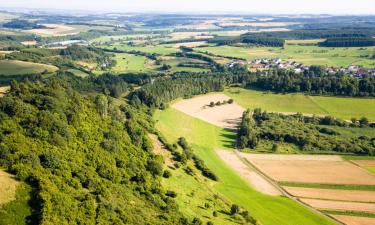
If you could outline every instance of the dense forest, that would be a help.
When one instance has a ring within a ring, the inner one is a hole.
[[[301,74],[297,74],[290,71],[275,70],[265,74],[257,74],[255,79],[253,79],[247,83],[247,85],[265,90],[285,93],[288,92],[304,92],[312,94],[318,94],[320,95],[325,94],[347,96],[375,96],[375,77],[371,76],[366,76],[361,79],[348,75],[341,74],[327,75],[320,66],[312,66],[309,71]]]
[[[3,23],[3,27],[8,28],[19,29],[23,29],[25,30],[30,29],[34,29],[45,28],[45,26],[37,24],[36,22],[31,22],[26,20],[22,20],[16,19],[18,20],[13,20],[4,24]]]
[[[0,165],[15,174],[17,178],[30,184],[35,189],[39,204],[35,207],[34,220],[42,224],[70,223],[81,224],[190,224],[179,212],[176,203],[166,195],[167,191],[163,190],[159,182],[163,173],[161,158],[154,155],[147,133],[153,131],[152,121],[147,108],[141,105],[136,106],[123,102],[119,105],[103,91],[104,80],[97,82],[59,75],[61,76],[41,80],[34,82],[12,83],[10,93],[0,100],[0,153]]]
[[[252,113],[250,110],[244,112],[238,133],[238,145],[240,149],[249,148],[255,148],[261,142],[266,140],[273,141],[275,146],[274,149],[276,152],[278,143],[288,143],[297,146],[301,151],[308,152],[330,152],[349,153],[361,155],[375,155],[375,136],[370,137],[363,135],[353,135],[349,138],[332,129],[336,127],[365,127],[369,126],[367,118],[362,118],[354,123],[347,122],[333,118],[328,116],[324,117],[308,117],[300,114],[294,115],[283,115],[275,113],[268,113],[259,109],[255,109]]]
[[[331,37],[324,41],[319,43],[319,46],[326,47],[357,47],[374,46],[375,44],[375,39],[369,36],[366,36],[360,35],[358,36],[347,36]]]

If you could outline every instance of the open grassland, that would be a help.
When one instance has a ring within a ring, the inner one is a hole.
[[[354,117],[358,118],[362,117],[366,117],[371,121],[375,121],[375,98],[352,98],[348,97],[318,96],[309,96],[302,94],[277,94],[248,89],[236,88],[228,88],[224,93],[234,99],[237,103],[245,108],[251,108],[249,109],[260,108],[272,112],[298,112],[306,114],[327,115],[331,115],[338,118],[348,120]]]
[[[43,64],[34,63],[30,62],[26,62],[14,60],[1,60],[0,63],[0,74],[3,75],[20,75],[43,73],[44,71],[53,72],[59,69],[58,68],[54,66]]]
[[[174,143],[179,137],[184,136],[192,146],[196,154],[205,161],[206,165],[219,177],[219,181],[213,185],[213,189],[233,202],[240,205],[250,212],[250,214],[260,221],[264,225],[284,224],[287,225],[307,225],[312,224],[321,225],[334,223],[320,216],[289,199],[280,196],[270,196],[259,193],[250,187],[249,184],[227,166],[216,153],[215,149],[232,150],[235,139],[235,134],[227,130],[223,129],[187,115],[172,108],[162,111],[157,111],[154,118],[157,122],[157,128],[165,135],[169,142]]]
[[[15,199],[16,194],[16,190],[17,188],[21,183],[14,179],[14,177],[8,173],[2,170],[0,170],[0,206],[9,202]]]
[[[148,72],[156,68],[154,61],[150,60],[143,56],[139,56],[131,54],[123,53],[116,53],[115,56],[114,60],[115,59],[117,63],[115,67],[112,70],[117,73],[134,72]]]
[[[286,43],[285,48],[275,47],[250,47],[246,46],[242,47],[226,46],[220,46],[204,47],[195,50],[204,52],[205,51],[218,55],[243,58],[248,60],[258,58],[280,58],[284,60],[294,61],[306,64],[307,65],[320,65],[327,66],[346,67],[350,65],[358,65],[368,67],[375,67],[375,62],[371,57],[375,49],[375,47],[361,47],[339,48],[334,48],[320,47],[312,44],[316,44],[321,40],[312,40],[304,41],[291,40]]]
[[[14,200],[7,203],[3,205],[0,205],[0,224],[5,225],[20,225],[33,224],[37,224],[36,218],[32,216],[32,210],[30,206],[31,205],[36,203],[32,201],[31,195],[32,189],[29,185],[24,184],[20,184],[15,192]],[[0,191],[1,195],[4,193]]]
[[[162,184],[168,190],[174,190],[177,194],[176,200],[182,213],[192,219],[198,216],[203,219],[203,223],[210,221],[216,224],[237,224],[237,221],[234,221],[232,217],[225,212],[229,212],[230,205],[228,200],[227,200],[216,191],[212,187],[213,182],[203,177],[195,168],[192,162],[188,162],[190,167],[194,170],[194,176],[189,175],[181,168],[176,168],[174,165],[171,154],[158,139],[156,135],[149,135],[153,143],[155,154],[164,156],[164,169],[170,171],[172,175],[168,178],[163,179]],[[217,217],[213,216],[213,211],[216,211]],[[185,185],[180,185],[182,180]]]
[[[174,53],[181,51],[180,50],[173,47],[165,46],[166,45],[149,46],[151,45],[143,46],[131,46],[119,44],[114,44],[116,45],[106,46],[102,46],[102,48],[110,49],[117,48],[117,50],[126,51],[138,51],[148,53],[154,53],[164,55],[166,55]]]
[[[45,37],[56,37],[60,36],[73,35],[77,34],[81,32],[85,32],[91,29],[102,30],[107,30],[112,29],[111,27],[99,26],[75,25],[55,24],[44,24],[42,25],[46,27],[45,28],[26,30],[22,32],[29,33],[30,33],[38,35]]]

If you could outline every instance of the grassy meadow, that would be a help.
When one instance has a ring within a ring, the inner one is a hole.
[[[229,88],[224,91],[224,93],[231,97],[239,104],[245,108],[251,108],[249,109],[259,108],[273,112],[298,112],[307,114],[326,115],[331,115],[338,118],[349,120],[354,117],[357,118],[366,117],[371,121],[375,121],[375,98],[359,98],[324,96],[310,96],[299,93],[297,94],[277,94],[249,89],[237,88]]]
[[[212,188],[224,197],[248,210],[252,216],[259,220],[261,224],[266,225],[282,224],[289,225],[298,225],[302,224],[307,225],[314,224],[319,225],[330,224],[334,223],[320,216],[289,199],[284,197],[277,197],[265,195],[258,192],[253,189],[223,162],[215,152],[216,149],[233,150],[235,138],[235,134],[231,132],[186,115],[176,110],[170,108],[163,111],[157,111],[154,118],[157,122],[157,127],[165,136],[169,142],[174,143],[181,136],[185,137],[192,146],[194,151],[219,178],[219,182],[213,184]],[[193,196],[191,201],[199,203]]]
[[[241,47],[229,46],[216,46],[196,48],[197,51],[205,52],[206,51],[218,55],[235,57],[247,59],[248,60],[258,58],[280,58],[284,60],[295,61],[309,65],[335,66],[338,67],[346,67],[353,64],[368,67],[375,67],[375,61],[371,57],[375,49],[375,47],[361,47],[339,48],[334,48],[320,47],[316,45],[310,45],[313,44],[317,44],[320,40],[288,40],[284,48],[276,47],[249,47],[245,46]]]
[[[18,75],[35,74],[45,72],[43,71],[53,72],[58,70],[58,68],[54,66],[29,62],[18,61],[14,60],[1,60],[0,63],[0,75],[8,75],[6,76],[13,75]]]
[[[112,71],[117,73],[128,72],[148,72],[156,68],[156,67],[153,61],[143,56],[139,56],[131,54],[123,53],[116,53],[114,58],[117,62],[116,66],[112,69]]]

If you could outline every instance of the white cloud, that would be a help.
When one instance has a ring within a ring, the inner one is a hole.
[[[72,9],[89,10],[116,11],[144,11],[148,12],[152,11],[185,12],[239,12],[258,13],[262,14],[269,13],[323,13],[346,14],[375,14],[375,0],[261,0],[263,1],[255,0],[62,0],[0,0],[0,7],[19,7],[42,8]]]

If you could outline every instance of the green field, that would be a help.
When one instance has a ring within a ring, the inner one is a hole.
[[[43,64],[42,64],[27,62],[12,60],[4,60],[0,61],[0,74],[3,75],[21,75],[34,74],[41,73],[45,71],[52,72],[53,72],[59,69],[58,68],[54,66]]]
[[[225,93],[232,98],[243,107],[252,109],[257,108],[273,112],[297,112],[309,114],[324,115],[331,115],[343,119],[348,120],[354,117],[357,118],[366,117],[371,121],[375,121],[375,98],[357,98],[341,97],[309,96],[302,94],[276,94],[248,89],[236,88],[225,89]]]
[[[143,56],[139,56],[131,54],[123,53],[116,53],[114,58],[117,62],[116,66],[111,70],[116,73],[133,72],[147,72],[151,71],[156,68],[154,61],[150,60]]]
[[[277,224],[290,225],[308,225],[312,224],[321,225],[334,223],[310,211],[291,200],[287,198],[270,196],[262,194],[254,190],[224,163],[215,152],[215,149],[221,149],[232,150],[235,138],[235,134],[231,132],[186,115],[173,109],[166,109],[168,110],[156,112],[155,119],[157,122],[157,127],[166,137],[170,143],[175,142],[178,137],[184,136],[191,144],[195,153],[204,160],[207,166],[219,177],[219,181],[213,185],[213,189],[231,201],[240,205],[249,211],[251,215],[260,221],[264,225],[273,225]]]
[[[218,55],[235,57],[247,59],[264,58],[280,58],[284,60],[295,61],[309,65],[320,65],[327,66],[346,67],[353,64],[372,68],[375,67],[375,60],[371,59],[371,57],[375,49],[375,47],[368,47],[334,48],[330,48],[314,46],[307,46],[302,44],[318,43],[321,40],[288,40],[284,48],[274,47],[251,47],[217,46],[196,48],[196,51],[206,52],[205,51]]]
[[[175,53],[180,51],[180,50],[175,48],[162,45],[152,46],[149,45],[145,46],[131,46],[119,44],[114,44],[116,45],[106,46],[101,46],[102,48],[109,49],[117,48],[117,50],[126,51],[131,51],[136,50],[134,51],[139,51],[147,53],[154,53],[162,55],[165,55]]]

